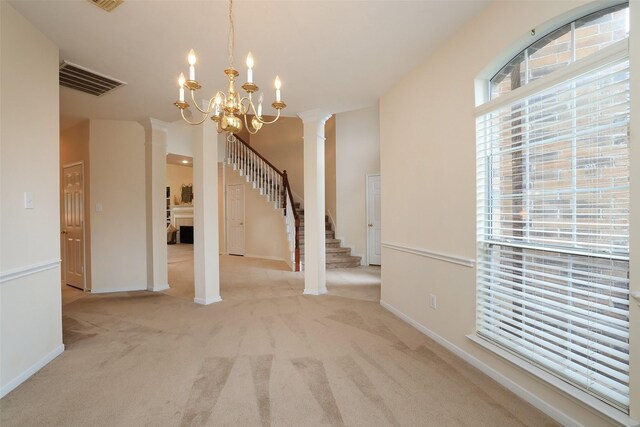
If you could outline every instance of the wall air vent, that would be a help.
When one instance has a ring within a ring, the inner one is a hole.
[[[59,69],[59,85],[77,90],[97,96],[100,96],[117,88],[126,84],[126,83],[104,75],[64,60]]]
[[[95,5],[108,12],[110,12],[118,6],[124,1],[122,0],[87,0],[91,3]]]

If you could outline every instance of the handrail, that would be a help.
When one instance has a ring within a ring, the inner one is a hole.
[[[259,153],[254,149],[245,141],[237,135],[233,135],[241,142],[250,150],[266,163],[273,169],[281,176],[283,176],[283,173],[278,170],[278,169]]]
[[[300,219],[297,210],[296,210],[291,188],[289,182],[286,170],[280,172],[275,166],[259,153],[240,137],[234,134],[234,137],[282,177],[283,183],[287,197],[284,200],[284,214],[286,217],[286,202],[288,198],[294,216],[295,226],[294,247],[295,254],[294,263],[294,271],[300,271],[300,249],[298,228],[300,225]]]

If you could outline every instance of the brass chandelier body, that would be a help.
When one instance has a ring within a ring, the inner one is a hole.
[[[179,80],[179,100],[173,104],[180,109],[183,120],[188,123],[194,125],[202,124],[209,116],[216,124],[218,133],[225,132],[232,134],[236,134],[242,131],[244,125],[250,134],[256,134],[264,124],[272,124],[279,119],[281,111],[287,105],[281,100],[280,77],[275,78],[276,100],[270,105],[277,110],[277,116],[272,120],[268,121],[262,118],[262,93],[259,97],[257,109],[254,103],[253,96],[259,89],[252,79],[253,58],[250,52],[247,58],[247,82],[241,86],[247,95],[241,97],[235,88],[235,81],[239,75],[238,71],[233,68],[234,30],[232,11],[233,0],[229,0],[229,22],[228,45],[229,67],[223,71],[229,80],[227,92],[219,91],[209,100],[206,106],[200,107],[195,98],[195,92],[202,87],[195,79],[195,70],[196,56],[192,49],[188,54],[189,70],[189,80],[185,79],[184,74],[181,73]],[[185,110],[190,107],[184,98],[184,91],[185,87],[189,90],[191,99],[195,107],[202,115],[201,119],[192,121],[185,116]],[[254,114],[249,125],[247,114]]]

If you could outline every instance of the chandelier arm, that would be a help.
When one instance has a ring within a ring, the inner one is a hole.
[[[280,116],[280,109],[277,110],[277,115],[274,119],[270,121],[266,121],[260,118],[257,119],[263,124],[265,124],[267,125],[275,123],[279,118]],[[256,117],[258,117],[257,115]]]
[[[240,104],[246,100],[247,100],[249,105],[248,106],[246,111],[245,114],[248,114],[251,110],[253,113],[253,115],[257,116],[255,106],[252,101],[251,94],[249,94],[249,96],[242,97],[240,100]]]
[[[214,102],[214,98],[212,98],[208,101],[208,105],[206,110],[201,109],[198,105],[198,103],[195,98],[194,95],[195,91],[191,89],[190,94],[191,92],[191,98],[195,107],[200,113],[208,115],[209,114],[213,111],[212,106]]]
[[[249,125],[247,121],[247,116],[245,113],[243,116],[245,127],[250,134],[253,135],[258,134],[256,133],[260,130],[258,129],[253,128],[253,126],[249,126]],[[251,130],[254,129],[253,131]]]
[[[206,115],[204,115],[203,119],[199,121],[193,122],[187,119],[184,113],[185,109],[181,109],[181,115],[184,121],[191,125],[197,125],[201,124],[205,121],[208,116]]]

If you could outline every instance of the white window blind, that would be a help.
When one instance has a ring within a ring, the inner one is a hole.
[[[477,120],[478,223],[477,272],[477,334],[627,413],[629,402],[629,278],[629,65],[625,46],[623,54],[610,55],[620,45],[584,62],[579,61],[566,67],[559,82],[557,78],[520,88],[480,108]]]

